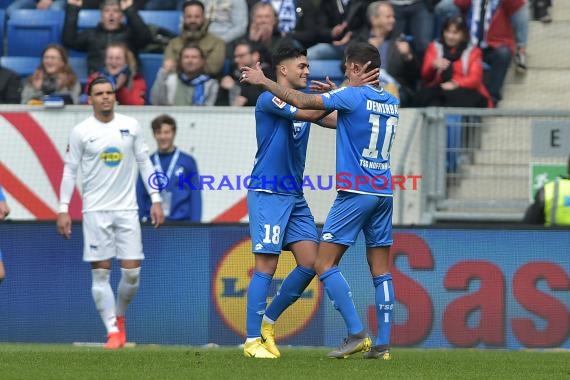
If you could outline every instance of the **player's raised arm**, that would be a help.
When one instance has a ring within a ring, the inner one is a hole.
[[[298,111],[295,117],[299,120],[311,121],[321,126],[332,129],[336,129],[337,118],[337,114],[336,112],[317,110],[309,110],[303,109]],[[371,63],[369,60],[362,68],[351,80],[351,85],[356,87],[364,85],[370,85],[377,86],[379,83],[379,69],[375,69],[370,71],[366,71]],[[336,84],[327,77],[326,78],[326,82],[312,81],[311,90],[321,93],[332,91],[338,88]]]
[[[255,85],[260,85],[285,102],[301,109],[325,110],[325,107],[320,95],[312,94],[308,94],[289,88],[284,87],[264,76],[259,61],[255,68],[245,67],[241,67],[242,75],[239,81]]]

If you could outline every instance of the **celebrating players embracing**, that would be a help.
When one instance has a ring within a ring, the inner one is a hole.
[[[362,179],[352,187],[337,187],[338,194],[324,225],[315,265],[315,269],[336,309],[341,313],[348,330],[348,336],[337,349],[329,353],[329,357],[344,358],[354,353],[365,352],[365,358],[390,359],[389,345],[394,301],[394,292],[389,265],[389,250],[392,243],[392,196],[390,166],[390,154],[398,121],[398,100],[381,88],[374,86],[358,86],[353,80],[365,71],[380,68],[380,57],[376,48],[368,43],[354,43],[347,47],[345,55],[346,70],[345,74],[349,81],[348,86],[318,95],[306,94],[281,85],[266,78],[260,68],[242,68],[242,81],[261,85],[285,102],[302,109],[337,111],[336,168],[338,178],[339,173],[348,173]],[[367,249],[367,258],[375,290],[375,302],[378,320],[378,330],[375,345],[371,348],[371,341],[357,313],[349,286],[338,268],[338,263],[349,246],[354,243],[360,230],[364,232]]]

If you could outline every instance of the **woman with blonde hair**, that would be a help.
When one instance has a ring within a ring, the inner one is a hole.
[[[76,75],[69,63],[67,52],[63,46],[56,44],[50,44],[43,50],[40,64],[33,74],[26,79],[22,93],[22,104],[32,104],[41,102],[45,96],[55,96],[62,97],[66,104],[77,104],[81,89],[80,84]]]
[[[137,62],[134,55],[124,42],[113,42],[107,45],[105,56],[105,66],[98,71],[91,74],[88,78],[84,93],[86,95],[91,81],[98,77],[103,76],[109,79],[116,91],[116,98],[118,103],[122,105],[144,105],[147,86],[143,77],[138,72]]]

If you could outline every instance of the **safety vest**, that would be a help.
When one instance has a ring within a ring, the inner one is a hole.
[[[547,183],[544,187],[544,201],[545,205],[544,209],[545,219],[545,226],[570,226],[570,179],[559,178],[554,181]]]

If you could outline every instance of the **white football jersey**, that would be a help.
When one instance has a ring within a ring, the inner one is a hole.
[[[143,172],[152,173],[152,165],[149,158],[147,145],[144,138],[141,134],[141,127],[136,119],[115,112],[112,122],[104,123],[91,116],[73,128],[65,158],[65,164],[75,174],[79,167],[81,173],[83,194],[83,212],[98,211],[137,210],[136,193],[136,183],[139,166]],[[62,199],[63,204],[67,199]]]

